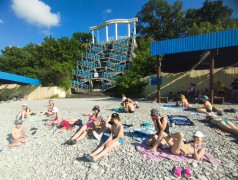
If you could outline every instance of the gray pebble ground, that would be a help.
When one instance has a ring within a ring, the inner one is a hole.
[[[139,154],[135,148],[136,141],[130,136],[128,130],[125,131],[125,140],[124,145],[110,152],[110,154],[95,163],[88,162],[83,158],[83,154],[92,152],[100,143],[92,137],[88,137],[82,141],[73,146],[61,145],[76,132],[76,128],[71,131],[64,132],[52,138],[53,130],[49,130],[43,126],[44,121],[31,122],[27,120],[24,123],[25,131],[29,136],[33,132],[32,128],[37,128],[34,138],[28,143],[11,151],[4,153],[0,153],[0,179],[3,180],[19,179],[40,180],[44,179],[49,180],[68,179],[66,180],[86,179],[91,180],[118,179],[139,180],[154,179],[163,180],[178,179],[173,176],[172,169],[177,166],[189,166],[193,173],[192,179],[209,180],[229,180],[238,179],[238,137],[233,135],[227,136],[220,135],[215,132],[216,128],[208,126],[208,124],[200,122],[204,117],[199,115],[192,115],[190,112],[179,110],[175,112],[162,109],[163,104],[159,104],[148,101],[139,101],[141,107],[133,114],[120,113],[122,123],[133,124],[133,128],[142,128],[140,124],[146,122],[151,122],[150,115],[150,110],[158,107],[163,116],[172,115],[186,115],[194,122],[195,126],[177,126],[169,128],[174,132],[180,131],[184,133],[186,140],[190,140],[192,133],[196,130],[200,130],[205,134],[206,138],[203,146],[213,155],[221,161],[221,165],[213,165],[209,163],[192,161],[182,163],[169,160],[165,160],[160,162],[152,161],[143,162]],[[90,112],[94,105],[99,105],[103,114],[111,115],[112,110],[110,109],[119,107],[121,99],[105,98],[82,98],[80,99],[54,99],[55,104],[60,110],[64,118],[78,118],[86,122],[88,117],[83,117],[81,113]],[[1,123],[0,130],[0,149],[4,145],[8,143],[8,138],[14,125],[13,123],[23,102],[0,103],[0,119]],[[29,100],[24,102],[28,104],[32,111],[38,113],[44,110],[48,104],[48,100]],[[229,119],[238,126],[238,121],[233,117],[238,114],[229,113],[223,115],[224,119]],[[218,105],[219,108],[234,108],[238,109],[236,105]],[[195,104],[194,103],[193,107],[203,106]],[[184,176],[179,179],[185,179]]]

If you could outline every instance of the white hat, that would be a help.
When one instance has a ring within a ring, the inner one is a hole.
[[[122,101],[125,101],[126,99],[126,97],[122,97]]]
[[[193,134],[193,136],[201,138],[204,137],[203,133],[199,131],[195,131]]]
[[[55,106],[52,110],[52,112],[58,112],[60,110],[56,107]]]
[[[25,103],[21,105],[27,107],[27,104]]]

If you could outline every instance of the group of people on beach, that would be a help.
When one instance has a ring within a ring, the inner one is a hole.
[[[60,127],[53,133],[55,134],[72,129],[74,125],[80,125],[79,130],[69,139],[64,143],[68,145],[73,145],[85,138],[88,134],[92,133],[96,139],[100,140],[105,132],[110,132],[109,138],[96,150],[90,154],[85,154],[85,158],[94,162],[106,154],[112,149],[123,144],[124,140],[124,130],[118,113],[114,113],[110,116],[103,116],[100,112],[100,108],[97,104],[93,107],[91,112],[82,114],[89,117],[89,118],[85,124],[82,124],[82,120],[76,119],[63,120],[60,111],[54,104],[52,100],[49,100],[49,107],[41,113],[40,118],[52,117],[52,120],[46,122],[45,126],[56,126]],[[202,146],[205,137],[202,132],[196,130],[193,134],[193,140],[188,142],[184,142],[184,136],[182,132],[170,134],[168,121],[166,117],[163,117],[157,109],[151,109],[150,115],[154,125],[156,134],[150,135],[150,138],[145,142],[151,148],[146,151],[151,152],[155,152],[157,148],[166,144],[171,147],[171,153],[176,155],[183,156],[192,155],[195,160],[200,160],[206,150]],[[222,129],[235,134],[238,135],[238,129],[234,124],[227,120],[223,120],[214,116],[212,112],[214,110],[221,114],[219,109],[211,105],[208,97],[204,95],[200,98],[204,102],[204,106],[196,109],[197,112],[206,114],[206,119],[204,120],[216,125]],[[24,119],[30,117],[32,113],[25,103],[24,103],[15,123],[15,127],[12,131],[12,143],[4,147],[2,150],[15,147],[27,142],[31,139],[26,136],[22,123],[23,123]],[[135,108],[139,108],[139,103],[133,101],[129,98],[123,97],[121,104],[125,112],[134,113]],[[176,105],[188,108],[191,106],[185,96],[181,93],[180,97],[181,101],[177,101]]]

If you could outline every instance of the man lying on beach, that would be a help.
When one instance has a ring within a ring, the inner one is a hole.
[[[11,132],[12,138],[12,143],[4,147],[3,147],[2,151],[3,151],[9,148],[11,149],[13,148],[21,145],[24,144],[30,140],[30,138],[28,138],[25,134],[24,128],[22,124],[24,122],[20,120],[16,120],[15,123],[16,127],[12,129],[12,134]]]
[[[92,162],[94,162],[96,161],[107,154],[110,150],[114,148],[123,144],[124,138],[124,132],[123,127],[120,122],[121,120],[118,113],[113,113],[111,117],[111,118],[110,122],[112,126],[111,129],[111,134],[110,136],[105,143],[104,143],[94,152],[89,155],[86,156],[86,160],[87,159]]]
[[[195,160],[199,161],[202,157],[205,152],[205,148],[204,148],[201,146],[204,140],[204,134],[199,131],[195,131],[193,134],[193,141],[191,141],[187,143],[184,142],[184,137],[183,133],[179,132],[178,133],[170,134],[169,135],[163,132],[161,132],[158,138],[159,139],[162,141],[164,139],[168,144],[171,148],[171,153],[175,155],[179,155],[181,157],[189,155],[192,155]],[[156,152],[156,149],[149,149],[148,152]]]
[[[62,119],[61,113],[60,113],[58,108],[56,107],[54,107],[52,111],[54,113],[55,117],[55,119],[50,121],[47,121],[45,124],[45,125],[50,126],[55,126],[60,125],[60,123]]]
[[[110,126],[109,122],[111,118],[110,116],[103,117],[101,114],[99,118],[100,120],[100,125],[99,123],[100,129],[98,133],[95,131],[93,131],[93,133],[94,137],[98,140],[101,140],[101,138],[103,135],[105,133],[110,130],[111,130],[111,124]]]
[[[220,128],[228,132],[238,135],[238,127],[236,127],[233,123],[228,120],[221,120],[223,119],[216,117],[210,115],[212,114],[209,114],[204,120],[218,126]]]
[[[52,111],[54,107],[54,105],[53,100],[49,100],[49,104],[48,108],[44,110],[42,114],[41,113],[40,118],[51,116],[54,114]]]
[[[32,115],[30,108],[28,108],[27,104],[23,104],[22,106],[22,110],[20,111],[18,116],[17,119],[18,121],[19,119],[24,120],[24,118],[28,118],[31,117],[31,113]]]
[[[169,134],[169,127],[167,118],[166,118],[162,116],[161,115],[157,109],[152,109],[150,115],[154,124],[155,130],[158,133],[151,136],[146,142],[147,146],[152,146],[151,150],[152,149],[156,150],[158,146],[163,145],[168,143],[164,140],[163,139],[160,143],[160,139],[158,142],[158,137],[161,131],[162,131],[167,134]]]
[[[82,124],[82,120],[76,119],[70,119],[68,120],[62,120],[60,123],[60,129],[58,129],[52,134],[56,135],[58,133],[63,132],[68,130],[72,130],[74,124],[75,125],[80,125]]]
[[[203,95],[200,99],[204,102],[204,106],[201,108],[197,108],[197,112],[202,113],[208,114],[212,112],[213,109],[215,111],[219,114],[217,115],[222,115],[222,111],[217,108],[216,106],[212,106],[210,102],[209,103],[209,98],[205,95]]]
[[[95,105],[92,110],[92,112],[88,113],[84,113],[83,116],[89,116],[89,118],[88,122],[83,125],[80,129],[71,139],[66,141],[66,144],[71,145],[73,145],[85,138],[89,132],[93,132],[91,131],[95,130],[95,124],[98,123],[99,125],[100,121],[99,123],[99,117],[100,107],[96,105]]]

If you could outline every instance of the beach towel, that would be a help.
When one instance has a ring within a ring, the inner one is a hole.
[[[181,108],[177,108],[165,107],[164,107],[159,107],[160,109],[173,112],[178,112],[184,109]]]
[[[179,106],[173,105],[163,105],[163,107],[172,108],[178,108],[185,109],[186,107]]]
[[[33,122],[40,121],[42,120],[39,118],[40,113],[37,113],[37,114],[30,116],[32,117],[26,118],[25,117],[25,121]]]
[[[172,124],[179,125],[184,125],[193,126],[194,124],[195,123],[191,122],[191,120],[185,116],[175,115],[168,115],[168,118],[171,124],[174,123]]]
[[[119,112],[124,112],[124,108],[122,107],[118,107],[120,108],[113,108],[112,111],[118,112],[121,113]]]
[[[233,108],[229,108],[231,109],[224,109],[223,111],[226,113],[235,113],[237,110]]]
[[[184,157],[186,156],[181,157],[178,155],[173,155],[171,152],[170,148],[157,149],[157,152],[146,152],[145,150],[149,149],[149,147],[144,143],[137,143],[136,148],[140,154],[142,159],[142,161],[154,160],[155,161],[161,161],[165,159],[169,159],[175,161],[182,162],[191,160],[195,160],[192,157],[188,156]],[[221,162],[212,155],[206,152],[205,153],[202,158],[201,161],[203,161],[218,165]]]
[[[153,129],[149,128],[145,129],[134,129],[130,130],[130,135],[131,133],[132,138],[140,142],[143,142],[147,141],[149,137],[146,135],[154,134],[158,133]]]

